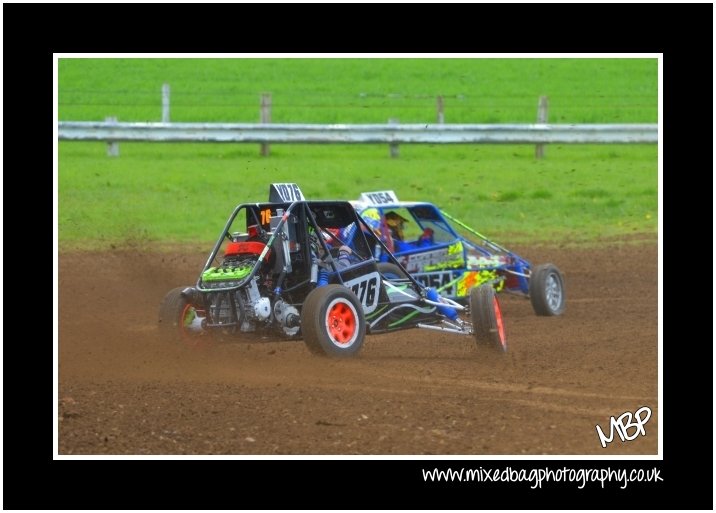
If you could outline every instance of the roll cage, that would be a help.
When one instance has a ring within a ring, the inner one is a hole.
[[[205,264],[196,284],[196,290],[203,292],[231,291],[240,288],[250,281],[261,269],[277,277],[273,285],[275,294],[295,292],[312,282],[311,264],[314,257],[311,253],[310,236],[314,233],[326,256],[322,259],[330,268],[331,280],[344,285],[344,277],[352,276],[365,267],[364,272],[376,271],[376,261],[373,256],[377,246],[386,261],[398,264],[387,248],[358,214],[351,203],[346,201],[312,201],[301,200],[292,202],[244,203],[235,207],[224,226]],[[208,286],[204,281],[204,275],[208,270],[221,263],[221,251],[227,242],[234,242],[251,239],[260,241],[265,245],[249,273],[225,287]],[[349,267],[339,268],[336,261],[336,249],[344,244],[352,249],[353,261]],[[237,232],[235,222],[243,211],[247,223]],[[423,290],[423,286],[408,274],[406,279],[419,290]]]

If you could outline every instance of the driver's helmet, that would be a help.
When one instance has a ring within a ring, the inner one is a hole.
[[[374,233],[376,235],[380,237],[381,235],[381,218],[378,209],[374,208],[369,208],[364,210],[361,214],[361,216]]]
[[[408,219],[406,219],[395,212],[391,211],[385,214],[385,219],[388,226],[391,232],[392,237],[398,240],[403,241],[404,239],[403,226],[405,222],[408,222]]]

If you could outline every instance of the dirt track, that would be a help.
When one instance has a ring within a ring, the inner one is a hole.
[[[569,250],[553,248],[513,248],[534,263],[554,262],[565,272],[568,290],[567,312],[560,318],[535,317],[527,300],[501,295],[510,352],[502,356],[476,346],[471,338],[418,330],[368,337],[360,357],[343,362],[312,356],[301,342],[259,342],[222,345],[204,353],[159,343],[156,334],[157,307],[165,292],[176,286],[193,283],[206,255],[136,251],[105,253],[61,253],[59,261],[59,454],[267,454],[504,455],[656,454],[659,433],[657,391],[657,252],[655,244],[615,244],[607,250]],[[604,450],[601,446],[594,426],[608,430],[609,418],[645,405],[653,410],[644,435],[624,443],[617,438]]]

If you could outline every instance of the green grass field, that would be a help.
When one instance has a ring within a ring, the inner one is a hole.
[[[402,145],[398,159],[390,159],[386,145],[273,145],[270,158],[261,158],[256,144],[183,144],[121,143],[121,157],[107,158],[105,143],[60,142],[59,147],[59,234],[61,249],[156,242],[209,242],[215,238],[235,203],[264,200],[271,181],[296,181],[310,198],[355,199],[361,191],[392,189],[404,200],[429,200],[486,234],[508,245],[512,242],[592,241],[599,238],[635,234],[657,234],[657,148],[653,145],[548,145],[545,160],[535,161],[533,145]],[[155,121],[161,119],[161,84],[168,81],[172,89],[172,121],[258,121],[259,93],[269,90],[273,95],[273,122],[381,123],[394,116],[405,122],[435,122],[435,96],[444,94],[446,123],[533,122],[539,94],[550,96],[550,121],[576,123],[653,122],[657,121],[657,62],[653,59],[241,59],[61,59],[59,65],[59,120],[100,120],[111,114],[124,121]]]

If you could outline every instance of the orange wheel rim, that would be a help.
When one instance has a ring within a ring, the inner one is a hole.
[[[329,334],[332,340],[339,345],[349,345],[353,340],[357,329],[355,313],[351,307],[344,302],[337,302],[330,307],[327,313],[327,325]]]
[[[500,343],[504,350],[506,347],[506,339],[500,305],[496,297],[493,300],[494,310],[498,334]]]

